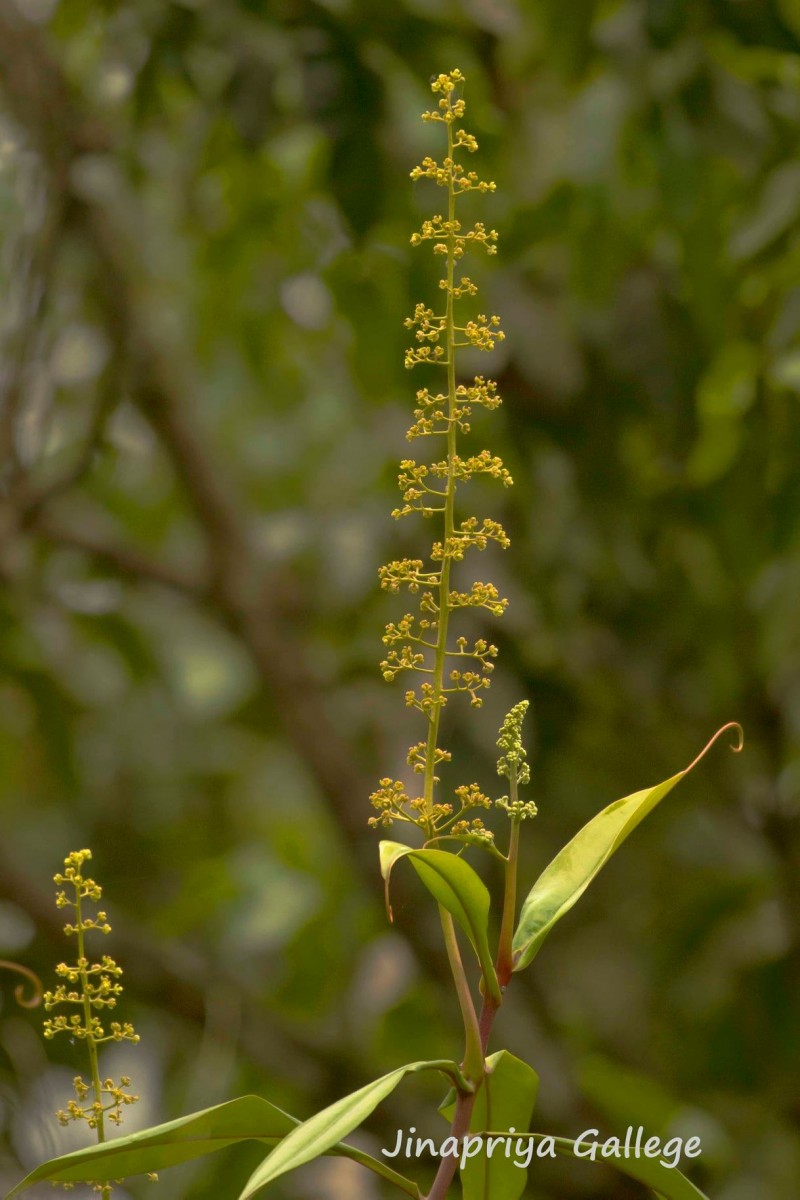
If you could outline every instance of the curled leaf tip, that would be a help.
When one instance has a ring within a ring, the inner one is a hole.
[[[734,721],[730,721],[718,729],[705,746],[696,757],[684,771],[683,775],[692,770],[703,758],[720,737],[729,730],[736,730],[737,742],[731,745],[731,749],[734,753],[738,753],[742,751],[744,744],[744,731],[742,725],[738,722]]]
[[[42,981],[32,970],[19,964],[6,960],[0,960],[0,968],[12,971],[22,975],[32,984],[32,993],[26,997],[26,985],[21,983],[16,986],[14,992],[15,999],[20,1006],[26,1008],[35,1008],[41,1003],[43,996],[43,988]]]

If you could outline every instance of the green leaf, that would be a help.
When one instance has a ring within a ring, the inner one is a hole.
[[[426,1070],[444,1068],[442,1063],[416,1062],[393,1071],[329,1106],[293,1129],[256,1169],[240,1194],[239,1200],[246,1200],[278,1177],[326,1153],[344,1137],[362,1123],[397,1086],[406,1075]],[[455,1064],[443,1064],[456,1072]]]
[[[4,1199],[11,1200],[33,1184],[45,1181],[53,1183],[98,1183],[161,1170],[222,1149],[245,1140],[256,1140],[277,1143],[301,1124],[298,1120],[260,1097],[249,1095],[177,1119],[160,1125],[67,1154],[39,1166],[17,1185]],[[353,1159],[401,1187],[410,1195],[419,1196],[416,1184],[404,1179],[382,1162],[357,1149],[342,1144],[329,1147],[328,1152]]]
[[[708,1200],[704,1193],[675,1168],[667,1167],[657,1159],[650,1159],[643,1157],[626,1157],[622,1154],[602,1158],[598,1149],[597,1162],[603,1163],[648,1186],[663,1200]],[[551,1140],[557,1153],[568,1157],[585,1159],[589,1161],[583,1148],[579,1154],[575,1154],[575,1143],[572,1139],[552,1138]],[[537,1139],[544,1135],[536,1135]]]
[[[296,1127],[297,1120],[260,1097],[249,1095],[203,1110],[151,1128],[72,1152],[40,1165],[9,1193],[5,1200],[10,1200],[36,1182],[100,1182],[163,1169],[224,1148],[239,1141],[249,1139],[280,1140]]]
[[[556,922],[571,909],[603,866],[636,827],[696,764],[724,731],[730,728],[738,729],[740,744],[734,749],[741,750],[742,730],[736,723],[730,723],[718,731],[690,766],[664,782],[614,802],[587,823],[547,866],[529,893],[523,905],[512,945],[515,971],[521,970],[531,962]]]
[[[533,1068],[502,1049],[487,1058],[487,1074],[477,1095],[470,1123],[470,1132],[476,1133],[489,1129],[513,1129],[521,1133],[528,1130],[538,1091],[539,1079]],[[513,1157],[507,1157],[499,1145],[490,1157],[484,1149],[467,1161],[461,1173],[463,1200],[518,1200],[525,1190],[527,1171],[515,1164]],[[449,1121],[453,1118],[455,1103],[454,1095],[446,1100],[440,1110]]]
[[[499,1004],[501,996],[488,939],[488,921],[490,905],[490,894],[480,878],[464,859],[452,853],[436,849],[414,849],[399,843],[382,841],[379,848],[381,871],[386,884],[387,906],[391,919],[391,909],[388,904],[388,893],[391,870],[400,858],[408,858],[425,886],[438,902],[451,914],[464,930],[475,950],[488,991]]]

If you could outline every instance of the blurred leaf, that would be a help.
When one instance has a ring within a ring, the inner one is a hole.
[[[800,0],[777,0],[778,9],[784,21],[788,24],[795,34],[800,35]]]
[[[755,212],[733,234],[730,240],[730,253],[734,260],[745,260],[754,257],[795,224],[800,198],[800,165],[791,162],[779,165],[766,179]]]
[[[600,1055],[589,1055],[581,1061],[579,1071],[581,1092],[597,1111],[607,1118],[612,1128],[623,1128],[640,1124],[653,1134],[663,1134],[681,1106],[660,1083],[640,1073]]]
[[[730,417],[735,418],[747,412],[755,400],[757,375],[759,363],[759,352],[756,346],[748,342],[736,341],[724,346],[702,376],[698,385],[697,396],[698,414],[705,419]]]
[[[773,386],[782,387],[794,392],[800,392],[800,349],[781,356],[771,364],[769,371],[769,379]]]
[[[700,425],[700,434],[687,463],[687,472],[696,483],[706,485],[722,475],[732,464],[739,450],[743,433],[741,419],[752,406],[756,398],[760,356],[757,347],[748,342],[736,341],[724,346],[701,377],[697,390],[697,408]]]
[[[37,729],[49,760],[53,779],[64,792],[74,793],[79,790],[80,784],[75,762],[73,742],[70,733],[72,722],[80,708],[62,685],[56,674],[37,669],[6,664],[6,670],[26,691],[32,700],[37,716]]]

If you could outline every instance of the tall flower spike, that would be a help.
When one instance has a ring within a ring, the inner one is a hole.
[[[431,88],[438,104],[422,120],[444,125],[448,145],[441,162],[427,156],[410,173],[412,180],[426,180],[444,190],[447,209],[423,221],[410,240],[414,247],[428,244],[444,266],[438,287],[443,296],[443,311],[419,302],[404,323],[414,339],[404,358],[407,369],[436,367],[440,385],[418,389],[408,440],[440,438],[440,453],[429,460],[403,459],[398,479],[402,502],[391,514],[397,519],[417,514],[438,525],[428,559],[404,559],[384,565],[379,572],[381,587],[392,593],[406,590],[417,598],[418,611],[387,625],[383,641],[391,647],[380,667],[385,680],[423,678],[414,686],[407,686],[404,699],[426,719],[426,739],[409,750],[409,765],[423,777],[421,795],[411,795],[402,780],[383,779],[370,799],[378,814],[369,820],[373,828],[399,821],[414,824],[429,838],[445,835],[477,843],[491,842],[492,836],[477,818],[466,819],[465,814],[491,804],[475,784],[457,786],[448,802],[437,799],[438,767],[451,756],[437,744],[442,710],[453,696],[465,695],[478,708],[490,683],[497,649],[485,638],[450,637],[450,617],[472,608],[474,616],[501,616],[507,604],[491,582],[474,581],[464,590],[454,587],[453,568],[473,550],[482,551],[492,542],[504,549],[510,542],[500,523],[490,517],[461,516],[456,509],[456,491],[479,475],[510,486],[512,479],[499,458],[486,450],[461,456],[457,437],[469,434],[474,410],[494,410],[501,402],[495,383],[479,374],[469,382],[457,382],[457,351],[464,347],[489,353],[503,337],[499,317],[476,310],[477,285],[459,266],[468,252],[496,253],[497,232],[479,221],[467,227],[457,214],[457,202],[467,193],[494,193],[495,184],[466,169],[461,159],[478,151],[478,140],[461,126],[465,111],[462,74],[458,69],[433,77]]]
[[[99,1142],[105,1141],[107,1120],[118,1126],[122,1120],[122,1109],[138,1101],[138,1096],[129,1091],[131,1080],[123,1076],[118,1083],[100,1076],[98,1049],[103,1043],[129,1041],[138,1044],[139,1038],[130,1022],[109,1021],[106,1027],[102,1013],[114,1009],[123,990],[121,982],[122,970],[110,956],[102,955],[99,962],[91,962],[86,953],[86,935],[90,933],[111,933],[105,911],[87,912],[87,904],[97,905],[102,900],[102,888],[83,872],[84,864],[92,858],[91,850],[86,849],[70,853],[64,861],[64,871],[53,876],[57,886],[56,907],[73,909],[74,920],[64,926],[65,935],[76,937],[77,953],[74,962],[57,964],[56,973],[60,981],[54,990],[44,992],[44,1007],[47,1012],[62,1008],[66,1010],[44,1020],[44,1037],[49,1040],[62,1033],[86,1044],[90,1075],[88,1083],[79,1074],[73,1081],[75,1096],[56,1115],[61,1125],[83,1120],[95,1131]],[[104,1200],[112,1193],[111,1183],[96,1186]]]

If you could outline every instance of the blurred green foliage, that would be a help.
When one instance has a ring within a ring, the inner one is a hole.
[[[432,197],[407,171],[433,144],[419,120],[431,71],[462,68],[470,119],[499,192],[486,205],[502,242],[479,279],[508,336],[492,367],[506,401],[489,439],[516,479],[499,512],[513,545],[488,568],[512,606],[490,635],[502,652],[484,712],[453,711],[448,734],[461,775],[492,785],[495,728],[512,702],[531,699],[533,791],[540,813],[524,850],[523,886],[596,809],[683,767],[724,720],[742,720],[748,745],[738,760],[718,750],[640,830],[512,991],[497,1034],[541,1073],[538,1126],[566,1134],[642,1123],[704,1138],[697,1180],[717,1200],[795,1200],[800,1179],[800,1032],[800,623],[800,224],[800,7],[792,0],[395,0],[273,0],[22,0],[1,2],[1,36],[0,191],[4,496],[0,646],[1,855],[0,951],[50,976],[62,954],[48,880],[70,848],[93,847],[142,1044],[108,1066],[143,1094],[127,1129],[254,1089],[301,1117],[398,1062],[458,1052],[434,923],[420,887],[397,889],[398,926],[387,927],[366,795],[379,774],[401,775],[414,719],[377,673],[382,625],[397,609],[376,587],[377,564],[417,548],[417,532],[389,521],[414,384],[402,369],[403,319],[432,283],[407,238]],[[48,1066],[36,1015],[17,1011],[5,986],[0,1021],[1,1183],[69,1143],[49,1115],[67,1095],[79,1050],[55,1046]],[[194,1200],[236,1194],[259,1151],[176,1170],[157,1187]],[[275,1196],[372,1198],[378,1194],[353,1164],[326,1161],[276,1185]],[[560,1165],[532,1180],[531,1196],[622,1199],[642,1193],[596,1168]],[[373,1150],[435,1109],[436,1087],[414,1083],[372,1125],[364,1147]],[[210,464],[247,545],[231,544],[201,486]],[[297,679],[257,623],[261,603],[285,638]],[[303,721],[306,685],[330,720],[318,739]],[[159,389],[167,377],[188,418],[180,437]],[[266,586],[262,600],[247,593],[254,561]],[[352,773],[337,792],[336,753]],[[115,1194],[156,1196],[149,1184]]]

